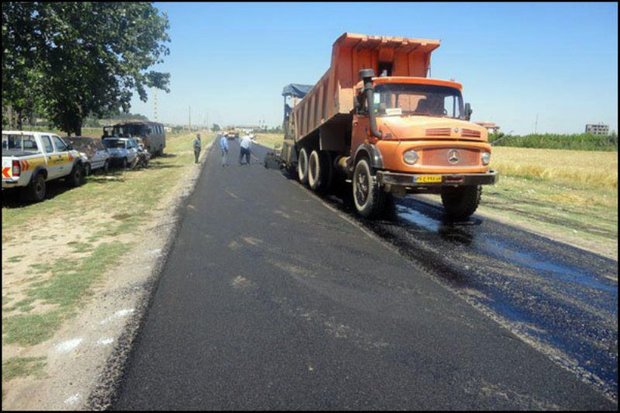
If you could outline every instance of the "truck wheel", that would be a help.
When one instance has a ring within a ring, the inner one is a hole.
[[[77,187],[83,184],[85,180],[84,173],[84,167],[80,164],[75,164],[70,174],[67,178],[67,182],[69,186],[73,187]]]
[[[471,216],[476,210],[479,204],[481,197],[481,185],[476,186],[467,186],[452,188],[445,188],[442,190],[441,197],[445,212],[449,219],[454,220],[464,220]]]
[[[328,152],[313,150],[310,155],[308,163],[308,181],[310,188],[314,191],[320,192],[328,189],[331,183],[332,168],[331,167],[331,158]]]
[[[127,169],[128,165],[128,163],[127,158],[123,158],[122,161],[122,166],[121,164],[122,169]]]
[[[44,200],[46,193],[46,186],[45,177],[43,173],[39,173],[35,176],[34,176],[28,186],[23,189],[23,198],[30,201],[39,202]]]
[[[352,193],[355,206],[359,214],[368,218],[373,218],[377,216],[381,213],[385,200],[386,194],[381,190],[376,182],[370,166],[366,158],[361,158],[355,166],[353,177]]]
[[[305,185],[308,183],[308,156],[305,148],[301,148],[298,159],[297,168],[299,182]]]

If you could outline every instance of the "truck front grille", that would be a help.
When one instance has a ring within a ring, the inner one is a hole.
[[[480,166],[480,155],[478,150],[459,148],[434,148],[432,149],[425,149],[421,151],[421,165],[430,166],[452,166],[456,167],[475,166]],[[454,162],[454,155],[459,161]],[[456,153],[451,153],[451,151],[456,151]],[[449,162],[451,158],[453,162]]]

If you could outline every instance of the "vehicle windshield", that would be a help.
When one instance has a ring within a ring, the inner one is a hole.
[[[15,150],[36,151],[38,150],[38,146],[35,139],[33,135],[11,134],[2,134],[2,149]]]
[[[127,124],[125,125],[115,125],[113,128],[113,132],[114,136],[126,137],[147,136],[147,126],[142,124]]]
[[[106,139],[102,141],[106,147],[107,148],[125,148],[126,146],[126,141],[117,139]]]
[[[463,119],[463,104],[461,92],[455,88],[444,86],[420,84],[380,84],[375,87],[373,109],[378,116],[419,115],[445,117]]]

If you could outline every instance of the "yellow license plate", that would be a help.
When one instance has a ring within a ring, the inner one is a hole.
[[[417,176],[415,180],[416,183],[440,183],[442,182],[442,178],[441,176],[433,175],[423,175],[421,176]]]

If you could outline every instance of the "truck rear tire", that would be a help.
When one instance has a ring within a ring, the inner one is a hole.
[[[364,217],[369,218],[374,218],[381,214],[386,198],[386,194],[381,190],[376,182],[374,174],[366,158],[362,158],[357,163],[354,170],[352,184],[352,193],[355,206],[358,213]]]
[[[43,173],[39,173],[33,177],[29,185],[24,188],[22,194],[22,198],[27,201],[40,202],[45,199],[46,191],[46,186],[45,177]]]
[[[308,184],[313,191],[320,192],[327,190],[330,187],[332,175],[331,161],[331,157],[329,153],[325,151],[321,151],[313,150],[308,161]]]
[[[297,165],[297,170],[299,182],[305,185],[308,183],[308,157],[306,149],[302,148],[299,153]]]
[[[442,190],[441,197],[445,212],[449,219],[454,220],[464,220],[470,217],[476,210],[480,202],[482,189],[480,185],[475,186],[467,186],[452,188],[445,188]]]

